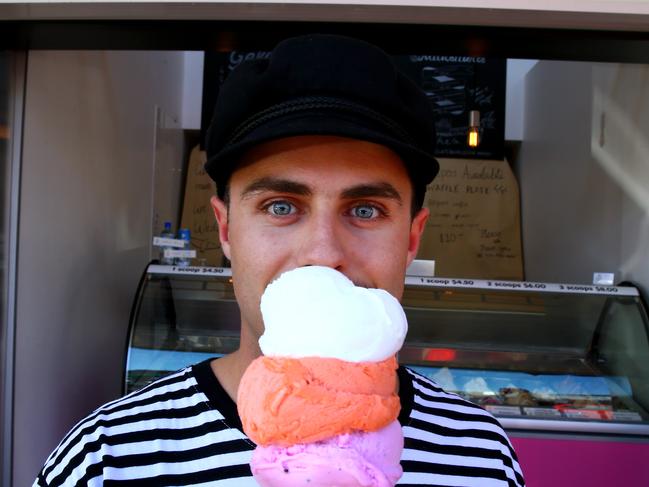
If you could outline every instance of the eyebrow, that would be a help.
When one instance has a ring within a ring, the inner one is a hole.
[[[342,197],[346,199],[367,198],[376,197],[394,199],[400,206],[402,203],[402,198],[398,191],[390,183],[382,182],[384,183],[368,184],[363,184],[351,187],[343,191]]]
[[[241,194],[241,198],[245,199],[252,196],[257,193],[268,191],[294,194],[302,196],[310,196],[312,193],[311,189],[306,185],[295,181],[270,177],[263,177],[254,181],[244,188]]]
[[[269,177],[262,177],[254,181],[245,187],[241,194],[241,199],[246,199],[265,191],[294,194],[301,196],[311,196],[313,193],[309,186],[292,180]],[[340,196],[344,199],[349,199],[370,198],[374,197],[387,198],[394,200],[400,205],[402,205],[402,199],[400,194],[392,185],[386,182],[366,184],[361,184],[345,189]]]

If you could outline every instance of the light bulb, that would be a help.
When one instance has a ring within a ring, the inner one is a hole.
[[[467,140],[468,146],[474,148],[478,146],[480,141],[479,135],[480,123],[480,112],[476,110],[471,110],[469,113],[469,121],[468,136]]]
[[[469,128],[468,137],[468,145],[473,148],[477,147],[479,143],[479,138],[478,129],[475,127],[471,127]]]

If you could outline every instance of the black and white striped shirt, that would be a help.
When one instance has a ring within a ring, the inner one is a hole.
[[[76,425],[48,458],[33,486],[186,486],[244,487],[257,485],[250,472],[249,463],[255,444],[244,435],[234,402],[227,395],[211,371],[208,360],[158,380],[140,390],[102,406]],[[398,486],[474,486],[487,487],[524,486],[524,481],[511,444],[496,419],[479,407],[453,394],[447,393],[430,380],[404,367],[399,367],[401,410],[399,418],[406,441],[401,461],[404,472]]]

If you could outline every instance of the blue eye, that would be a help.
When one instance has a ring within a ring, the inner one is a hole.
[[[362,219],[370,219],[374,218],[378,216],[378,211],[375,207],[368,205],[362,205],[353,208],[352,212],[355,217]]]
[[[290,215],[294,209],[293,205],[288,202],[284,201],[276,201],[267,206],[267,211],[276,216],[283,216]]]

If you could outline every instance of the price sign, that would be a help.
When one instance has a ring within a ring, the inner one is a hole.
[[[453,159],[439,159],[440,169],[438,176],[428,187],[425,204],[430,213],[417,258],[436,260],[436,275],[445,276],[461,275],[472,278],[483,278],[523,280],[523,270],[520,231],[520,213],[517,183],[506,161],[497,160]]]

